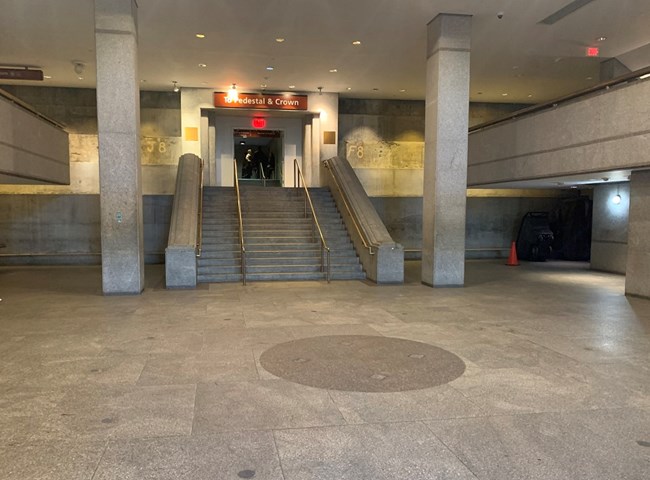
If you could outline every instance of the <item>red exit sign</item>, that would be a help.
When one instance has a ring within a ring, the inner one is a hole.
[[[587,50],[587,56],[590,57],[598,57],[599,55],[599,48],[597,47],[588,47]]]

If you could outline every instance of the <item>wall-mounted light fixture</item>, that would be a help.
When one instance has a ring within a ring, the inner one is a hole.
[[[79,80],[83,80],[83,75],[85,70],[85,66],[84,62],[77,60],[75,60],[71,63],[73,63],[73,69]]]
[[[236,85],[237,84],[233,83],[231,88],[228,92],[227,96],[230,101],[234,101],[238,100],[238,94],[237,90]]]
[[[180,87],[177,85],[177,81],[172,81],[173,85],[173,92],[178,93],[180,91]]]
[[[619,192],[619,186],[617,186],[617,193],[612,198],[612,202],[614,205],[618,205],[621,203],[622,199],[622,198]]]

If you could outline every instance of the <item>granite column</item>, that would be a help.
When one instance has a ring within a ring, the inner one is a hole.
[[[422,283],[435,287],[463,286],[464,282],[468,123],[471,16],[465,15],[440,14],[428,24],[425,129],[425,147],[424,170]]]
[[[625,294],[650,298],[650,170],[632,172],[630,179],[630,198],[627,251],[627,260],[625,290]]]
[[[144,261],[143,216],[140,151],[140,111],[138,71],[137,6],[134,0],[95,0],[95,27],[97,78],[97,114],[98,122],[101,218],[102,286],[104,294],[138,294],[144,289]]]

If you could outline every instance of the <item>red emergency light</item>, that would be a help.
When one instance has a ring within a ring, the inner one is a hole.
[[[266,119],[261,117],[254,117],[252,120],[252,127],[258,129],[265,128],[266,126]]]
[[[588,47],[587,50],[587,56],[590,57],[598,57],[599,55],[599,48],[597,47]]]

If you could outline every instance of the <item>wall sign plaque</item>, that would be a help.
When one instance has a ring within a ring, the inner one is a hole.
[[[41,81],[44,79],[42,70],[30,69],[4,68],[0,68],[0,79],[7,80],[32,80]]]
[[[214,92],[214,106],[220,108],[235,108],[265,110],[298,110],[305,111],[308,107],[308,97],[304,95],[278,94],[261,94],[239,93],[237,99],[230,99],[227,92]]]

